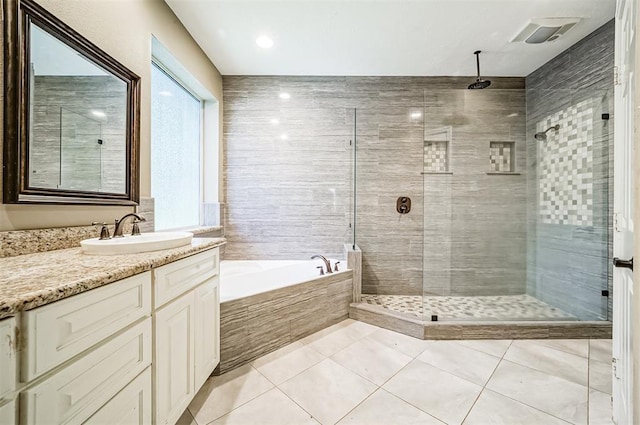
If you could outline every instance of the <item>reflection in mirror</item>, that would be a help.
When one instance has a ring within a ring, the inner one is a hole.
[[[122,80],[110,74],[32,22],[29,32],[30,45],[29,82],[30,103],[28,188],[36,188],[113,193],[125,193],[127,180],[126,130],[127,126],[127,84]]]

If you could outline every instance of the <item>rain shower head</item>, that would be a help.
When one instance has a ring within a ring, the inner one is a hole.
[[[559,131],[560,126],[561,125],[557,124],[554,126],[550,127],[546,130],[543,132],[539,132],[534,135],[534,138],[539,141],[546,141],[547,139],[547,134],[545,134],[551,130]]]
[[[490,80],[483,80],[480,75],[480,71],[479,54],[482,52],[479,50],[474,52],[474,55],[476,55],[477,69],[477,77],[476,81],[469,85],[467,89],[482,89],[486,88],[490,86],[491,82]]]

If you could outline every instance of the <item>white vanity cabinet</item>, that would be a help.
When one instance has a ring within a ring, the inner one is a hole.
[[[219,280],[217,276],[219,267],[218,248],[191,257],[187,268],[177,262],[157,269],[154,274],[155,301],[164,304],[154,312],[155,340],[155,358],[153,368],[155,372],[155,423],[159,425],[174,425],[204,382],[211,374],[219,362]],[[173,300],[165,295],[169,293],[173,295]]]
[[[200,388],[219,362],[219,250],[213,248],[130,277],[18,314],[15,318],[0,320],[0,425],[80,424],[137,425],[161,424],[174,425]]]
[[[5,425],[12,425],[16,423],[16,405],[13,399],[16,386],[17,376],[16,372],[17,364],[16,321],[15,318],[9,318],[0,321],[0,424]]]

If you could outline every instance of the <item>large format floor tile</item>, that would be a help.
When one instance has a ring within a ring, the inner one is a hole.
[[[611,364],[590,360],[589,365],[589,387],[591,388],[608,394],[612,394],[612,369]]]
[[[331,359],[327,359],[278,386],[282,391],[324,425],[334,424],[355,407],[378,388],[376,385],[341,366]]]
[[[176,425],[211,425],[228,424],[245,425],[304,424],[419,425],[545,425],[576,424],[587,425],[612,425],[611,416],[611,340],[514,340],[423,341],[353,320],[347,320],[257,359],[251,363],[220,376],[210,377]]]
[[[503,360],[488,383],[487,388],[574,424],[587,425],[587,403],[588,391],[587,387],[566,380],[552,375],[507,361]]]
[[[612,415],[611,396],[608,394],[591,389],[589,392],[589,425],[613,425]]]
[[[343,418],[338,424],[343,425],[387,425],[391,424],[414,425],[445,425],[440,421],[417,408],[382,389],[380,389],[373,394]]]
[[[506,353],[503,359],[525,366],[577,383],[581,385],[587,386],[589,371],[587,358],[530,342],[525,340],[514,341]]]
[[[593,340],[589,340],[589,358],[592,360],[599,361],[605,363],[611,363],[612,357],[612,340],[608,339]]]
[[[579,340],[573,339],[539,339],[537,340],[526,340],[529,342],[552,348],[572,354],[578,355],[582,357],[588,357],[589,353],[589,340],[583,339]]]
[[[246,365],[220,376],[209,378],[203,387],[197,394],[189,406],[189,410],[199,425],[206,424],[230,412],[234,409],[264,393],[275,386],[250,365]]]
[[[376,331],[365,338],[366,339],[372,339],[382,344],[399,351],[404,354],[413,358],[421,354],[425,347],[425,341],[420,339],[415,338],[396,332],[380,328]]]
[[[213,422],[212,425],[244,425],[256,423],[267,425],[317,425],[318,423],[311,416],[279,390],[275,388],[269,391],[245,404]]]
[[[364,323],[348,319],[344,321],[320,331],[301,340],[302,344],[307,344],[311,348],[326,356],[330,356],[358,340],[378,330],[378,328],[374,326]]]
[[[277,385],[282,383],[303,371],[325,359],[325,356],[321,354],[309,347],[299,342],[295,342],[274,352],[267,354],[251,363],[255,368],[272,382]]]
[[[536,409],[502,395],[486,389],[482,393],[464,422],[464,425],[543,425],[567,425],[567,422]]]
[[[414,360],[397,374],[383,386],[384,389],[442,421],[450,425],[461,423],[481,391],[482,387],[418,360]]]
[[[426,348],[423,352],[417,359],[472,382],[479,385],[484,386],[499,363],[500,358],[467,347],[456,341],[428,341]]]
[[[513,340],[462,340],[458,342],[467,347],[492,355],[496,357],[502,357],[505,353],[509,347]]]
[[[390,378],[412,360],[412,358],[395,350],[370,339],[361,339],[330,357],[339,364],[378,385],[382,385]]]

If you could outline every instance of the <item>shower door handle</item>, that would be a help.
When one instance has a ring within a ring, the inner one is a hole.
[[[613,259],[613,265],[616,267],[623,268],[627,268],[633,270],[633,257],[629,260],[622,260],[616,257],[614,258]]]

